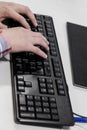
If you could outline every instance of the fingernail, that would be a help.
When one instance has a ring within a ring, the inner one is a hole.
[[[47,49],[49,52],[49,47]]]
[[[45,55],[44,58],[47,59],[47,55]]]
[[[49,42],[47,41],[48,46],[49,44]]]
[[[36,22],[35,24],[36,28],[38,25]]]

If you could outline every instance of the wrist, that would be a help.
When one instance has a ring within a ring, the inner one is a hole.
[[[6,34],[6,32],[5,34],[6,30],[1,30],[0,28],[0,35],[4,40],[4,41],[7,46],[7,51],[11,52],[9,51],[11,51],[11,46],[9,38]]]

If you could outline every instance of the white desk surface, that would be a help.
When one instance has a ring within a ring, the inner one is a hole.
[[[71,69],[69,55],[68,44],[66,28],[66,23],[67,21],[72,22],[86,26],[87,26],[87,0],[16,0],[13,2],[17,2],[21,4],[24,4],[30,7],[31,10],[35,13],[37,13],[49,15],[53,17],[54,21],[55,28],[58,40],[60,52],[61,54],[63,65],[67,83],[68,84],[71,101],[72,107],[74,112],[79,114],[87,116],[87,101],[86,103],[87,95],[87,89],[84,89],[73,86],[72,81]],[[0,62],[0,130],[30,130],[28,129],[37,130],[51,130],[51,128],[47,128],[32,126],[28,126],[18,125],[14,123],[13,114],[12,94],[11,83],[10,70],[10,66],[9,62]],[[73,127],[66,128],[66,130],[83,130],[84,127],[87,130],[87,123],[85,124],[78,124]],[[11,0],[4,0],[7,1],[13,1]]]

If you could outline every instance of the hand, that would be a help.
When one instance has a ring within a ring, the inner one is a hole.
[[[37,22],[34,15],[33,14],[29,8],[23,5],[17,4],[18,3],[4,2],[0,2],[0,28],[6,28],[6,26],[1,23],[2,20],[8,17],[13,19],[17,21],[22,24],[25,28],[29,29],[30,28],[28,23],[26,22],[25,18],[21,15],[19,14],[23,14],[29,17],[29,18],[32,22],[34,25],[35,26],[37,26]]]
[[[6,40],[8,43],[8,47],[9,45],[12,49],[11,48],[11,52],[18,52],[27,51],[32,52],[44,58],[47,58],[47,56],[42,50],[35,46],[35,45],[39,45],[43,47],[48,51],[49,49],[48,44],[49,46],[49,43],[43,35],[37,32],[33,32],[30,30],[26,29],[22,27],[17,27],[15,28],[3,29],[2,31],[2,35]]]

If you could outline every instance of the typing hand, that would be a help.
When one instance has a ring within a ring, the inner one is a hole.
[[[2,35],[6,40],[8,43],[8,47],[9,45],[12,49],[11,48],[11,52],[18,52],[27,51],[32,52],[44,58],[47,58],[47,54],[35,45],[39,45],[43,47],[48,51],[49,49],[48,44],[49,46],[49,43],[45,37],[40,33],[31,31],[31,30],[23,28],[24,27],[14,27],[16,28],[3,29],[2,34]]]
[[[15,3],[9,2],[0,2],[0,22],[4,19],[8,17],[13,19],[17,21],[22,24],[25,28],[29,29],[30,28],[28,23],[26,22],[25,18],[21,15],[19,14],[23,14],[27,16],[32,22],[34,26],[37,26],[37,22],[34,15],[31,10],[27,7],[26,6]],[[4,26],[1,22],[0,24],[0,28],[6,28],[6,26]]]

